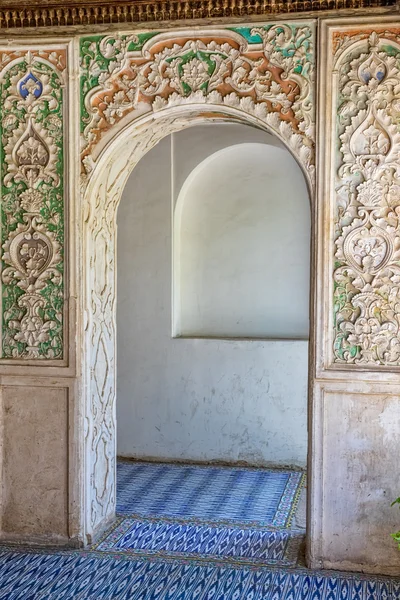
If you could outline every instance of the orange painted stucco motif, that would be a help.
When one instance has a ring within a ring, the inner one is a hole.
[[[280,137],[298,136],[296,142],[308,150],[307,164],[312,165],[314,120],[312,99],[314,70],[313,47],[313,28],[307,24],[300,25],[268,25],[251,28],[208,30],[201,32],[148,33],[129,35],[117,38],[109,36],[83,39],[81,45],[82,134],[84,141],[82,157],[86,170],[90,169],[90,156],[103,135],[130,113],[130,118],[178,104],[207,104],[210,109],[226,105],[254,115],[274,130],[281,128]]]
[[[388,40],[396,41],[400,34],[400,28],[395,28],[391,27],[390,29],[382,27],[376,27],[372,28],[367,28],[363,29],[355,28],[337,31],[332,32],[332,46],[334,55],[339,49],[345,49],[349,44],[353,44],[354,42],[368,39],[372,33],[374,33]]]

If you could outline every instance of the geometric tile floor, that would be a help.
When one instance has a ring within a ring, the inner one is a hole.
[[[304,473],[287,470],[256,469],[237,467],[225,467],[119,461],[117,467],[117,514],[127,516],[161,517],[204,520],[206,522],[245,523],[266,527],[289,527],[305,478]]]
[[[165,470],[165,464],[142,469],[133,476],[131,463],[120,463],[118,467],[118,511],[122,514],[100,542],[89,550],[51,550],[0,548],[0,600],[346,600],[400,600],[400,578],[366,576],[346,573],[308,571],[295,565],[298,550],[304,531],[291,526],[302,481],[302,475],[276,471],[269,475],[258,470],[179,466]],[[187,494],[193,499],[200,498],[195,502],[184,502]],[[176,487],[176,497],[170,494]]]
[[[133,518],[121,518],[94,548],[98,551],[129,556],[150,556],[205,559],[219,562],[223,560],[232,564],[239,564],[259,566],[277,565],[284,566],[296,566],[304,539],[304,530],[290,529],[272,530],[240,526],[213,525],[181,523],[156,519]]]
[[[126,560],[107,556],[99,557],[97,553],[75,551],[67,553],[27,553],[11,552],[0,554],[0,600],[11,600],[400,600],[400,580],[396,579],[329,572],[319,573],[298,569],[255,568],[198,564],[194,561],[147,559]]]
[[[120,518],[93,549],[99,551],[128,556],[151,556],[181,558],[193,558],[219,561],[224,560],[232,564],[296,566],[304,538],[305,532],[290,527],[305,480],[305,474],[291,470],[263,469],[124,461],[119,461],[117,468],[117,513]]]

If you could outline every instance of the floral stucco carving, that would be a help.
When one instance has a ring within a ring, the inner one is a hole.
[[[334,361],[338,363],[368,365],[400,365],[400,131],[400,32],[378,30],[347,35],[335,39],[338,83],[336,97],[338,144],[336,159],[335,258],[334,277]]]
[[[81,39],[81,68],[83,163],[87,174],[93,169],[93,151],[105,133],[130,114],[130,118],[140,117],[147,112],[156,113],[175,105],[206,105],[210,107],[232,107],[243,113],[252,115],[286,143],[305,170],[310,181],[314,179],[314,32],[313,23],[278,24],[184,32],[148,33],[119,36],[95,36]]]
[[[0,52],[2,117],[1,124],[1,148],[3,163],[1,178],[2,258],[2,316],[3,322],[2,357],[17,359],[61,359],[63,355],[63,316],[64,306],[63,273],[64,223],[63,208],[63,73],[65,66],[65,52],[47,51],[33,52]]]

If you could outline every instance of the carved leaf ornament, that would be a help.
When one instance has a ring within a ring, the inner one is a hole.
[[[93,167],[92,150],[105,132],[131,112],[138,116],[180,104],[204,104],[231,107],[256,117],[288,144],[304,168],[312,183],[314,175],[314,124],[313,85],[314,79],[313,30],[310,25],[281,25],[201,31],[194,37],[184,32],[159,34],[155,33],[121,36],[92,36],[81,41],[81,67],[83,162],[86,173],[90,174]]]
[[[400,134],[399,130],[400,110],[400,46],[371,31],[368,38],[357,44],[354,39],[346,40],[347,52],[340,45],[337,54],[340,65],[338,69],[337,118],[339,148],[336,173],[337,185],[334,286],[334,323],[335,327],[334,358],[336,363],[368,365],[398,365],[400,360],[400,180]]]
[[[1,124],[1,148],[3,159],[1,182],[2,201],[1,206],[2,232],[2,303],[3,315],[2,357],[20,359],[61,359],[63,355],[63,251],[64,239],[63,194],[62,90],[60,77],[47,55],[40,57],[28,52],[19,59],[13,61],[2,71],[1,94],[3,113]]]

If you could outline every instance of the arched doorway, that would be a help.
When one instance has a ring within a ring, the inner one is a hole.
[[[305,505],[304,472],[307,462],[307,420],[310,248],[310,201],[303,173],[287,149],[271,134],[240,124],[213,124],[191,127],[164,138],[141,159],[127,180],[117,212],[117,457],[117,523],[114,535],[128,540],[126,549],[159,546],[159,530],[164,529],[163,551],[224,558],[232,551],[237,560],[273,561],[273,565],[299,561],[305,533]],[[204,546],[188,543],[193,537],[208,540]],[[288,540],[284,550],[277,551],[278,540]],[[290,290],[296,288],[295,302]],[[253,540],[247,549],[248,535]]]
[[[115,421],[116,373],[116,346],[115,313],[116,309],[115,280],[116,271],[115,256],[116,213],[126,181],[137,162],[167,134],[179,131],[191,125],[209,122],[239,122],[268,131],[264,123],[252,116],[244,117],[243,113],[230,108],[204,112],[204,107],[185,106],[166,110],[156,117],[145,117],[129,124],[114,136],[99,159],[86,191],[84,203],[86,211],[84,221],[85,256],[83,261],[89,268],[84,277],[85,285],[85,313],[88,317],[85,329],[85,343],[83,351],[84,368],[83,373],[87,401],[86,418],[87,429],[86,442],[86,504],[90,517],[85,526],[89,539],[99,523],[103,523],[112,518],[115,511],[115,493],[116,425]],[[304,172],[310,189],[312,185],[309,173]],[[310,337],[311,357],[313,343]],[[311,253],[313,265],[313,248]]]

